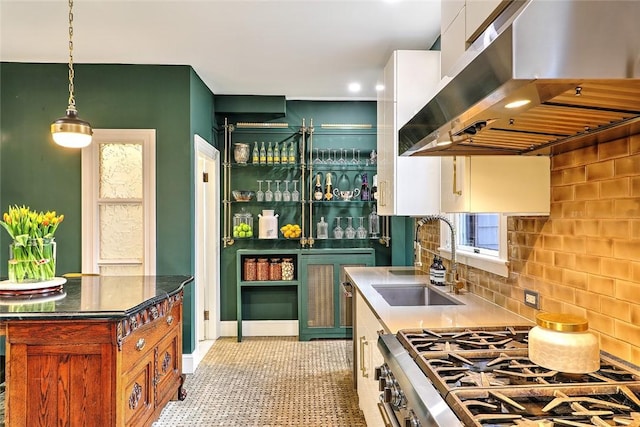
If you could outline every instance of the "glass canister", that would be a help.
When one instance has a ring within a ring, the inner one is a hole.
[[[246,211],[243,207],[240,212],[234,214],[233,221],[233,238],[249,238],[253,237],[253,218],[252,214]]]
[[[245,258],[243,265],[244,281],[253,281],[257,280],[257,273],[256,258]]]
[[[269,268],[269,280],[275,281],[279,281],[282,280],[282,272],[280,258],[271,258]]]
[[[258,281],[265,281],[269,280],[269,268],[268,259],[266,258],[258,258],[257,262],[256,271],[256,277]]]
[[[293,259],[291,258],[283,258],[281,265],[282,273],[282,280],[291,281],[289,280],[294,280],[294,268]]]

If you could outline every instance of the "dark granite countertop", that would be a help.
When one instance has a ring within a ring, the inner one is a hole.
[[[0,296],[0,321],[48,319],[60,319],[107,318],[120,319],[145,307],[161,301],[181,291],[185,285],[193,281],[193,277],[189,276],[84,276],[77,278],[68,278],[61,291],[47,294],[15,297],[16,296]]]

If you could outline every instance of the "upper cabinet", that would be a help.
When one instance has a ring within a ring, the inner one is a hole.
[[[394,51],[384,70],[384,90],[379,93],[377,106],[378,122],[377,147],[378,153],[378,213],[382,215],[405,215],[410,216],[431,214],[439,212],[439,194],[440,160],[435,157],[400,157],[398,153],[398,130],[430,99],[440,79],[440,51]]]
[[[501,213],[548,215],[550,210],[550,157],[516,156],[458,156],[458,157],[440,157],[442,170],[441,185],[441,211],[446,212]]]
[[[512,0],[449,0],[442,2],[441,9],[442,16],[441,23],[441,42],[442,56],[441,75],[452,77],[452,67],[469,46],[495,19]]]

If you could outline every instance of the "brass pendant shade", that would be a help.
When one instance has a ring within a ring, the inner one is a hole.
[[[89,123],[78,118],[77,110],[68,109],[65,116],[58,119],[51,124],[51,133],[55,143],[61,146],[71,148],[82,148],[87,146],[91,143],[92,137],[92,129]]]

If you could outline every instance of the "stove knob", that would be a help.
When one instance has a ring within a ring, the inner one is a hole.
[[[392,391],[390,387],[385,387],[383,391],[382,398],[385,404],[386,403],[391,403],[392,399]]]
[[[383,366],[378,366],[380,367],[376,367],[374,373],[374,379],[376,380],[380,380],[383,375]]]
[[[417,417],[414,412],[411,409],[406,417],[405,416],[404,423],[404,427],[420,427],[420,423]]]
[[[384,377],[380,377],[378,381],[378,390],[380,391],[384,391],[386,387],[386,378]]]

